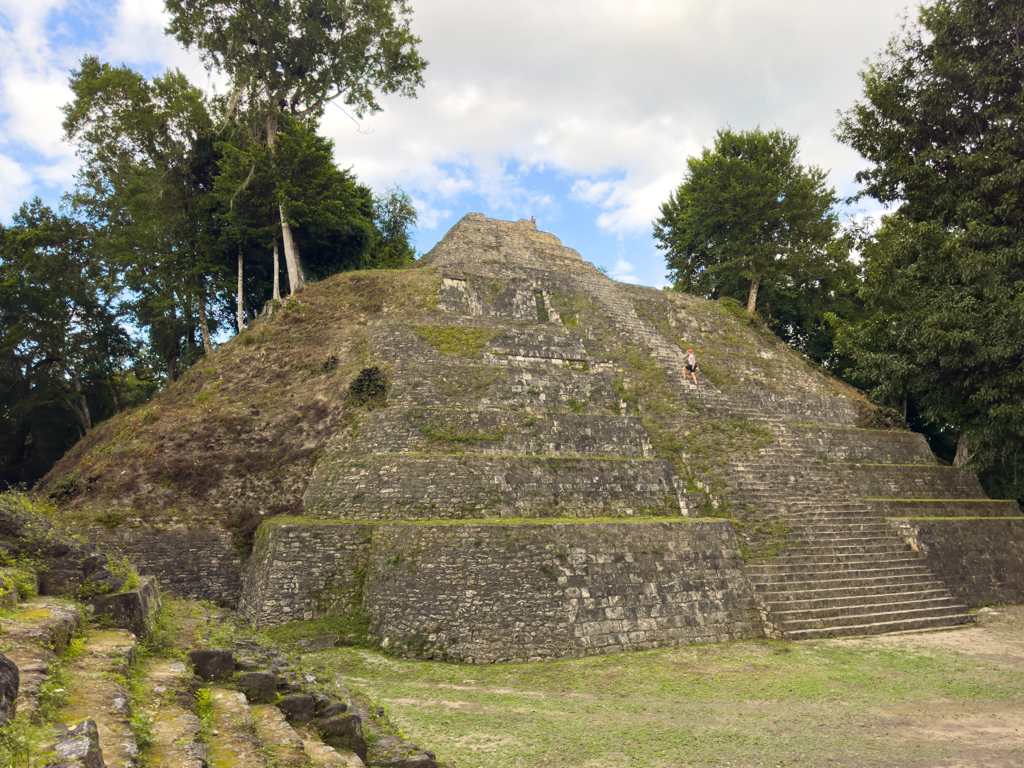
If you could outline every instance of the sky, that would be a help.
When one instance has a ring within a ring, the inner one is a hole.
[[[651,234],[659,206],[682,181],[687,159],[713,143],[717,129],[781,128],[800,137],[801,162],[828,169],[830,182],[842,198],[857,191],[853,176],[864,164],[856,153],[833,139],[838,111],[849,109],[862,94],[858,72],[883,49],[908,12],[904,1],[751,0],[411,0],[413,30],[422,40],[420,52],[429,62],[418,98],[385,97],[379,114],[357,121],[339,106],[328,106],[321,130],[335,141],[336,161],[379,192],[397,186],[411,195],[419,212],[416,248],[425,253],[468,211],[511,220],[535,216],[540,229],[551,232],[618,280],[659,287],[667,283],[665,261]],[[37,196],[54,206],[72,186],[78,163],[73,147],[62,141],[60,106],[71,100],[67,77],[85,54],[134,68],[151,77],[176,67],[207,92],[224,91],[223,79],[206,71],[195,51],[186,51],[162,32],[168,21],[161,0],[0,0],[0,220],[7,222],[22,202]],[[866,201],[843,209],[843,215],[874,215],[878,207]]]

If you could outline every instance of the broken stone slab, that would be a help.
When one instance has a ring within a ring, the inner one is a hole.
[[[392,759],[386,763],[388,768],[437,768],[437,764],[435,756],[432,751],[427,750],[419,754],[399,759]]]
[[[245,694],[248,701],[255,704],[266,704],[273,703],[277,697],[277,677],[274,673],[266,672],[244,672],[239,675],[238,682],[240,690]]]
[[[106,768],[100,746],[98,728],[91,718],[75,724],[55,727],[56,741],[43,751],[54,753],[54,757],[46,764],[47,768]]]
[[[312,725],[321,734],[323,741],[333,747],[355,752],[365,763],[367,759],[368,745],[364,737],[361,718],[357,715],[349,715],[345,714],[327,718],[321,717],[314,720]]]
[[[296,644],[299,648],[307,652],[317,652],[334,648],[337,644],[337,635],[327,635],[322,637],[300,640]]]
[[[327,704],[319,714],[322,718],[329,718],[346,713],[349,708],[348,703],[336,701]]]
[[[304,694],[294,694],[292,695],[283,696],[278,706],[284,714],[288,721],[294,723],[304,723],[309,722],[315,718],[315,703],[312,695]]]
[[[5,725],[13,719],[16,713],[16,703],[20,682],[20,675],[17,665],[6,656],[0,653],[0,725]]]
[[[199,649],[191,651],[189,656],[194,668],[195,674],[207,681],[220,680],[225,680],[233,674],[235,667],[235,661],[233,653],[230,649],[220,648],[211,648],[209,649]]]
[[[95,573],[101,569],[105,569],[109,562],[109,558],[101,552],[97,551],[93,551],[80,561],[79,566],[86,578],[91,577]]]
[[[94,616],[109,615],[115,626],[131,631],[142,640],[148,638],[154,627],[155,616],[160,609],[160,598],[155,577],[140,577],[140,586],[124,593],[95,596],[90,602],[94,607]]]
[[[310,738],[303,738],[304,750],[315,768],[365,768],[365,764],[359,756],[350,751],[339,751],[328,745],[316,739]]]
[[[269,704],[256,705],[251,709],[257,737],[263,742],[265,749],[271,750],[277,764],[284,768],[307,768],[309,761],[302,740],[277,707]]]

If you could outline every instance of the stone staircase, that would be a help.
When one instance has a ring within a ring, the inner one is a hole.
[[[798,639],[954,627],[974,621],[965,606],[957,604],[945,584],[936,579],[919,555],[894,531],[887,521],[861,500],[843,477],[787,431],[777,430],[784,438],[750,462],[732,462],[726,471],[735,502],[752,506],[784,524],[789,531],[787,547],[779,556],[752,561],[747,567],[768,633],[787,639]]]

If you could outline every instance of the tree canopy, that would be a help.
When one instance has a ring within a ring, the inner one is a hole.
[[[1024,443],[1024,200],[1021,194],[1024,164],[1024,3],[977,0],[940,0],[919,10],[917,19],[891,40],[886,50],[861,73],[865,98],[843,114],[836,136],[857,150],[871,165],[858,175],[864,194],[889,205],[892,211],[865,252],[866,281],[862,292],[870,318],[842,329],[839,342],[858,359],[858,372],[881,402],[909,396],[927,421],[960,435],[959,459],[963,461],[969,444],[979,470],[1015,456]]]
[[[661,206],[661,215],[654,223],[654,237],[666,254],[670,275],[679,289],[713,297],[733,294],[741,284],[746,287],[747,311],[754,312],[761,285],[777,287],[823,276],[825,262],[840,225],[833,209],[837,201],[833,190],[825,186],[826,173],[816,166],[805,167],[798,162],[798,138],[779,130],[733,131],[719,130],[713,149],[705,148],[700,157],[691,157],[682,183]]]
[[[405,0],[166,0],[165,4],[172,17],[167,31],[187,47],[196,47],[209,66],[223,70],[231,80],[231,95],[226,107],[229,118],[241,109],[249,126],[262,126],[252,132],[271,150],[270,167],[278,187],[286,187],[297,174],[290,158],[275,152],[279,128],[287,115],[317,119],[327,104],[339,98],[358,116],[379,111],[378,94],[396,93],[413,98],[422,83],[422,71],[428,63],[420,57],[416,47],[421,40],[410,32],[411,10]],[[303,287],[305,278],[292,227],[298,223],[296,208],[279,199],[278,210],[291,292]]]

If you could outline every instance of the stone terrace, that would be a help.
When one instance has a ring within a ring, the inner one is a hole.
[[[240,609],[263,625],[344,609],[361,596],[378,633],[410,654],[436,654],[478,662],[547,658],[766,634],[791,638],[958,626],[969,621],[970,594],[951,595],[929,537],[941,532],[907,533],[906,520],[920,513],[1002,521],[1024,541],[1017,505],[986,500],[974,476],[937,464],[920,435],[856,429],[859,414],[871,408],[861,396],[802,360],[725,304],[613,282],[552,236],[526,221],[504,222],[469,213],[421,262],[443,276],[436,313],[383,320],[371,329],[368,358],[386,368],[391,381],[386,407],[370,411],[330,444],[305,493],[306,520],[267,524],[245,578]],[[731,508],[775,528],[776,556],[742,558],[745,543],[722,518]],[[1024,573],[977,573],[977,583],[999,579],[1003,593],[1024,592]],[[697,386],[683,374],[684,349],[694,348],[703,369]]]

